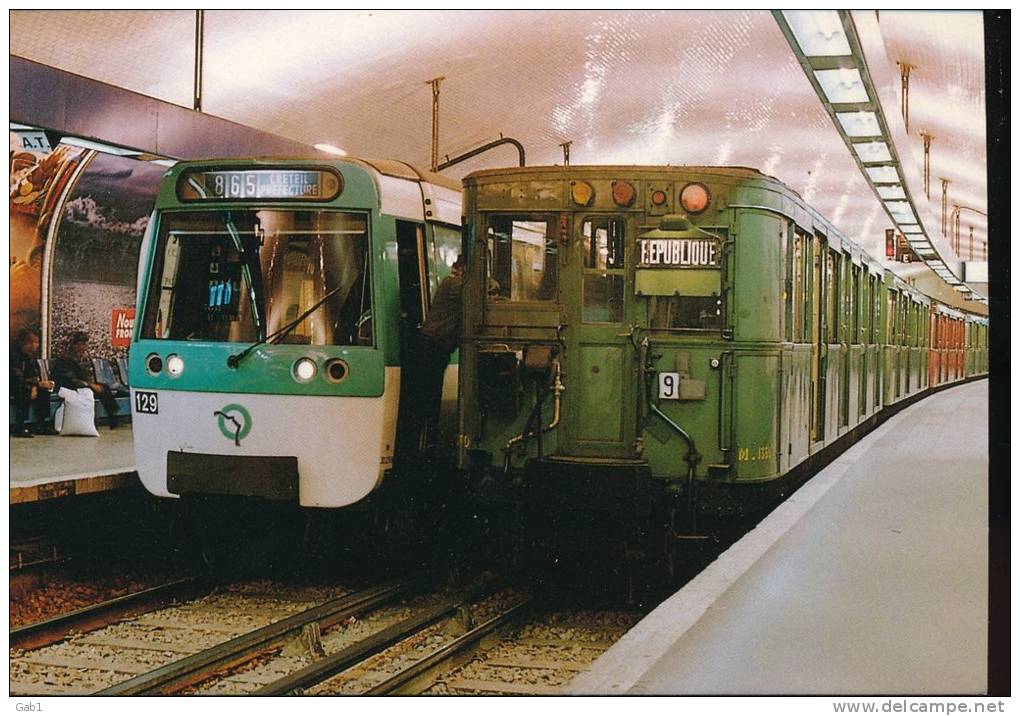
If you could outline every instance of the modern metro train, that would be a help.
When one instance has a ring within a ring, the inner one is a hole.
[[[627,517],[600,525],[676,524],[678,516],[729,516],[751,513],[788,493],[820,457],[845,448],[885,414],[934,388],[987,373],[988,319],[934,301],[889,272],[781,182],[748,168],[692,167],[565,166],[478,171],[465,177],[465,309],[459,371],[459,463],[490,500],[515,502],[540,510],[545,525],[566,509]]]
[[[450,270],[460,251],[461,186],[394,160],[226,160],[177,163],[164,177],[140,254],[137,319],[129,357],[137,470],[146,489],[157,496],[232,495],[289,501],[305,507],[343,507],[357,503],[380,487],[393,465],[400,410],[400,362],[404,340],[425,318],[438,283]],[[442,426],[454,429],[456,362],[447,369]]]

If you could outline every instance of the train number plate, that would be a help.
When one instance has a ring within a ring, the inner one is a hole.
[[[135,406],[135,412],[149,414],[158,414],[158,396],[156,392],[144,391],[140,391],[136,390],[134,402]]]
[[[679,392],[680,378],[679,373],[672,372],[670,373],[658,373],[658,384],[659,388],[658,395],[659,399],[674,400],[679,400]]]

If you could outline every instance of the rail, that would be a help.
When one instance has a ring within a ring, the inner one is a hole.
[[[160,608],[186,596],[197,593],[212,586],[212,580],[205,576],[179,580],[112,599],[71,612],[21,626],[10,630],[10,647],[26,650],[44,647],[61,641],[72,632],[88,632],[110,625],[126,617]]]
[[[98,695],[130,695],[170,693],[202,681],[221,670],[247,662],[283,643],[285,637],[309,624],[318,623],[321,628],[331,626],[368,609],[374,608],[394,599],[411,589],[413,582],[396,582],[345,595],[328,601],[299,613],[229,640],[223,643],[137,676],[98,692]]]

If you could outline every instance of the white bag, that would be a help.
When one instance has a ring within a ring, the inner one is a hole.
[[[57,394],[63,399],[61,405],[56,409],[54,417],[54,426],[56,431],[62,435],[69,435],[99,437],[98,431],[95,425],[95,399],[91,388],[82,388],[75,390],[61,387]]]

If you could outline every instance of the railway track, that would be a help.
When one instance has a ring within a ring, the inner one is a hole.
[[[175,607],[159,609],[168,598],[163,589],[156,611],[144,609],[154,604],[137,598],[113,600],[121,609],[108,605],[59,618],[41,633],[37,624],[13,633],[11,661],[11,693],[33,695],[88,693],[107,695],[163,694],[205,690],[251,693],[289,693],[315,683],[354,662],[359,655],[367,657],[419,629],[462,611],[467,599],[493,587],[477,586],[458,599],[430,593],[413,596],[418,581],[391,583],[314,602],[307,598],[284,600],[272,597],[229,594],[215,594]],[[335,631],[347,645],[339,650],[333,649]],[[78,617],[90,619],[86,627]]]
[[[196,577],[175,581],[111,599],[64,614],[20,626],[10,630],[10,648],[23,650],[38,649],[62,641],[72,634],[90,632],[115,623],[133,615],[155,610],[209,589],[212,585],[209,579],[204,577]]]
[[[575,615],[566,623],[561,613],[550,612],[536,599],[489,580],[452,595],[424,589],[415,581],[384,584],[315,601],[312,594],[297,593],[288,599],[256,594],[214,593],[192,603],[146,613],[41,649],[11,651],[11,693],[31,695],[85,693],[124,695],[187,693],[256,695],[355,693],[373,695],[427,693],[472,694],[554,694],[623,633],[639,616],[615,614],[613,622],[592,627],[589,617]]]

